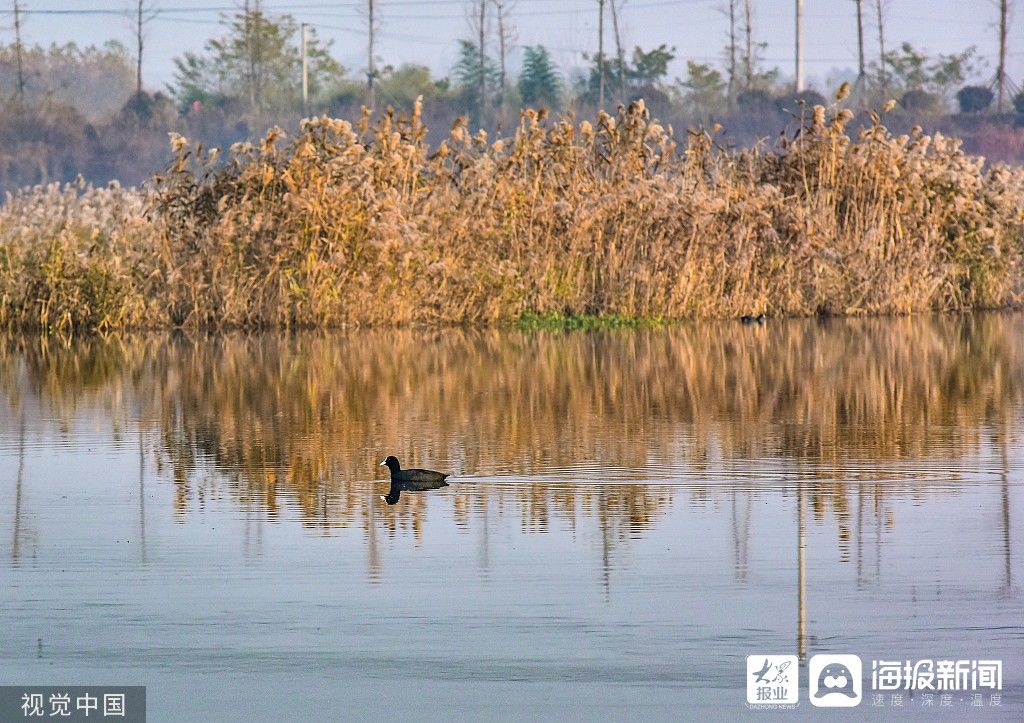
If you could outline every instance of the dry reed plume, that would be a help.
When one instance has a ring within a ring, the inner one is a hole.
[[[410,119],[385,116],[374,126],[321,117],[305,121],[293,139],[275,128],[260,143],[234,145],[223,159],[174,137],[175,162],[143,196],[123,189],[34,189],[9,199],[0,214],[0,325],[62,330],[149,327],[237,328],[360,325],[500,323],[527,313],[669,319],[730,316],[762,311],[775,315],[891,313],[1015,305],[1021,303],[1024,244],[1024,171],[965,156],[956,140],[919,133],[893,137],[874,114],[868,127],[848,137],[853,113],[836,105],[809,111],[800,131],[777,145],[730,152],[716,145],[713,132],[690,132],[683,150],[639,102],[591,124],[526,111],[514,136],[493,142],[458,123],[438,149],[428,149],[418,106]]]

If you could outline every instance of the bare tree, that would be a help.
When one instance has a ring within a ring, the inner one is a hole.
[[[15,39],[16,67],[17,75],[17,94],[19,101],[24,101],[25,83],[23,60],[23,46],[21,32],[21,11],[19,2],[14,0],[13,6]]]
[[[142,93],[142,70],[145,33],[145,25],[157,16],[159,11],[151,0],[136,0],[131,18],[136,42],[136,93]]]
[[[998,112],[1004,112],[1004,101],[1006,93],[1006,80],[1005,63],[1007,48],[1007,29],[1009,8],[1009,4],[1008,0],[999,0],[999,52],[998,63],[995,80],[997,88],[997,108]]]
[[[730,101],[734,96],[736,91],[737,81],[737,52],[738,42],[737,38],[738,28],[738,16],[740,0],[727,0],[727,4],[724,12],[728,15],[729,23],[729,37],[727,47],[728,95]]]
[[[301,66],[301,90],[302,112],[305,115],[308,111],[308,92],[309,86],[308,79],[308,46],[307,23],[301,23],[300,28],[300,44]]]
[[[488,32],[488,24],[487,7],[491,0],[471,0],[467,14],[470,29],[477,37],[477,47],[479,66],[478,86],[479,122],[483,127],[486,123],[487,83],[488,78],[487,67],[486,44]]]
[[[263,19],[261,7],[261,0],[245,0],[243,5],[245,42],[246,42],[250,104],[253,109],[260,109],[262,105],[262,47]]]
[[[487,88],[486,77],[484,70],[484,60],[486,56],[486,0],[480,0],[479,5],[479,19],[478,23],[479,45],[479,55],[481,62],[481,70],[479,80],[479,93],[481,113],[481,119],[484,118],[486,111],[486,92]]]
[[[752,0],[744,0],[744,23],[745,45],[743,59],[744,81],[744,87],[749,90],[753,84],[755,60],[754,55],[755,50],[753,40],[753,21]]]
[[[496,9],[497,35],[499,47],[499,80],[500,94],[498,99],[499,105],[503,104],[505,90],[507,86],[506,62],[509,49],[516,38],[516,31],[509,18],[515,6],[515,0],[492,0]]]
[[[377,101],[376,92],[374,86],[377,80],[377,63],[374,57],[374,37],[377,33],[377,17],[375,13],[376,8],[374,0],[367,0],[367,104],[372,112]]]
[[[620,92],[625,87],[625,53],[619,21],[619,14],[625,5],[627,0],[611,0],[610,5],[612,16],[613,28],[616,46],[616,50],[618,65],[617,71],[618,79],[618,85]]]
[[[862,91],[865,83],[866,77],[863,26],[863,0],[855,0],[856,6],[858,57],[858,72],[857,85],[858,89]]]
[[[803,24],[804,4],[803,0],[796,0],[795,15],[795,81],[794,85],[796,94],[804,90],[805,79],[804,70],[804,35]]]
[[[255,71],[252,60],[252,17],[250,5],[250,0],[244,0],[243,7],[244,36],[245,40],[248,70],[247,69],[246,77],[249,93],[250,107],[254,108],[256,103],[255,90],[253,79]]]
[[[888,85],[888,78],[886,69],[884,31],[884,13],[883,0],[875,0],[879,46],[879,62],[880,84],[883,90],[886,90]]]
[[[603,109],[605,94],[605,74],[604,51],[604,20],[605,0],[598,0],[599,9],[598,30],[598,61],[599,83],[599,109]]]

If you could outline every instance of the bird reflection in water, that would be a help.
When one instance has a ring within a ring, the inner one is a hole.
[[[431,490],[449,486],[445,479],[450,475],[431,470],[419,469],[401,469],[399,461],[395,456],[388,456],[379,466],[387,466],[390,472],[391,484],[388,494],[379,498],[389,505],[394,505],[398,503],[401,492],[415,492]]]

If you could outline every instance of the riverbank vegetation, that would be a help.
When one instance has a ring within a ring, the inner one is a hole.
[[[441,144],[431,147],[417,103],[411,116],[349,122],[324,116],[307,120],[293,137],[275,128],[256,144],[240,143],[221,154],[173,138],[174,162],[147,190],[51,186],[20,192],[0,210],[0,326],[60,331],[141,328],[284,328],[352,325],[501,324],[527,318],[600,317],[662,320],[734,316],[896,313],[1018,305],[1024,293],[1024,171],[965,155],[956,140],[920,132],[894,136],[873,113],[859,132],[840,98],[832,105],[804,109],[798,129],[775,144],[734,151],[716,145],[716,129],[689,132],[680,148],[672,131],[651,118],[642,101],[592,120],[546,119],[543,112],[525,111],[514,135],[494,141],[459,121]]]

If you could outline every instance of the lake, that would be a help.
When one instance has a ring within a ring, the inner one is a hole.
[[[146,685],[150,720],[569,719],[813,718],[831,712],[808,702],[809,664],[818,653],[854,654],[863,659],[861,717],[1020,720],[1024,715],[1024,572],[1018,543],[1024,517],[1024,316],[1017,313],[882,319],[770,321],[762,326],[725,322],[591,332],[367,330],[286,335],[158,336],[74,340],[9,337],[0,340],[0,603],[4,621],[0,685]],[[925,690],[873,696],[872,661],[1001,661],[1001,685],[927,699]],[[786,713],[752,710],[747,703],[747,656],[798,655],[801,703]],[[451,472],[450,486],[385,503],[388,453],[409,465]]]

